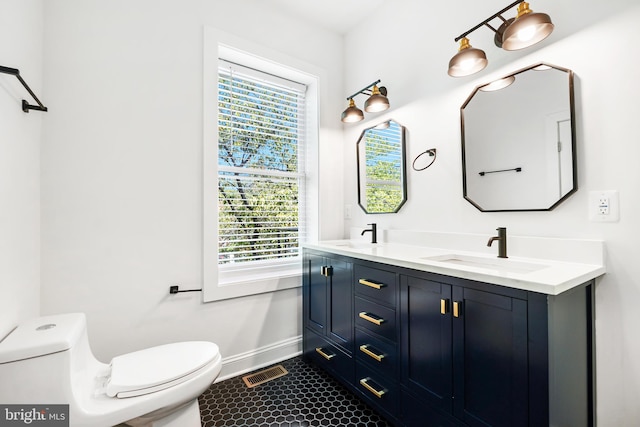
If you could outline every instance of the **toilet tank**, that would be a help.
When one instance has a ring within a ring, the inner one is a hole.
[[[75,346],[86,333],[86,319],[84,313],[71,313],[41,317],[28,320],[22,323],[0,342],[0,364],[10,363],[60,352],[70,349]]]
[[[88,343],[85,314],[80,313],[47,316],[28,320],[20,324],[0,342],[0,403],[9,404],[41,403],[52,404],[71,404],[73,408],[92,393],[93,379],[98,369],[103,369],[105,365],[100,364],[93,357]]]

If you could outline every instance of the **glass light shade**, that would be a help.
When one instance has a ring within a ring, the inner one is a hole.
[[[341,121],[347,123],[352,123],[364,120],[364,116],[363,111],[357,108],[353,99],[350,99],[349,106],[348,108],[344,110],[341,117]]]
[[[373,87],[371,96],[365,101],[364,107],[365,111],[370,112],[380,112],[385,110],[389,108],[390,106],[388,98],[384,95],[382,95],[378,87],[375,84]]]
[[[522,2],[518,7],[518,13],[515,21],[506,28],[503,35],[502,48],[509,51],[522,49],[534,45],[549,36],[555,27],[546,13],[533,13],[529,7],[528,2]]]
[[[468,39],[465,37],[460,40],[459,52],[450,60],[449,65],[448,74],[453,77],[462,77],[470,75],[480,71],[485,68],[488,62],[484,51],[472,47],[469,43]]]

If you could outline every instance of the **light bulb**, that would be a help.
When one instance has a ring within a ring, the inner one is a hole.
[[[472,69],[477,61],[476,59],[467,59],[459,62],[459,68],[465,71]]]
[[[520,41],[525,42],[531,40],[534,36],[536,32],[536,27],[532,25],[522,29],[517,32],[517,37]]]

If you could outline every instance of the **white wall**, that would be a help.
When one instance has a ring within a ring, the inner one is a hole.
[[[39,169],[41,128],[44,113],[35,111],[25,114],[20,107],[22,99],[36,104],[14,76],[0,73],[0,322],[0,340],[22,320],[38,315],[40,302],[40,207]],[[0,65],[19,69],[22,77],[46,106],[47,99],[42,89],[42,0],[0,0]]]
[[[437,147],[438,155],[435,164],[423,172],[408,171],[408,201],[398,214],[369,216],[354,208],[353,221],[346,221],[345,229],[375,221],[383,228],[455,231],[494,234],[495,227],[506,226],[512,235],[571,237],[604,239],[607,250],[607,274],[596,283],[597,401],[598,425],[602,427],[639,425],[640,419],[640,341],[638,337],[640,318],[637,302],[640,298],[640,264],[637,259],[640,209],[640,177],[637,121],[640,111],[640,86],[637,79],[638,57],[626,42],[640,37],[640,10],[635,0],[606,2],[568,0],[561,2],[539,1],[530,6],[536,10],[548,12],[556,23],[556,31],[537,47],[516,53],[503,52],[490,44],[491,32],[485,28],[474,32],[470,43],[486,51],[490,64],[483,73],[463,79],[452,79],[446,73],[447,63],[456,50],[453,38],[504,6],[500,1],[457,3],[437,13],[425,2],[417,0],[398,0],[386,5],[372,21],[385,21],[386,31],[383,35],[372,34],[364,25],[357,28],[346,37],[346,85],[356,87],[379,77],[388,88],[392,109],[355,126],[345,126],[345,203],[356,207],[355,144],[361,130],[390,116],[409,128],[408,163],[426,148]],[[573,69],[576,74],[577,153],[578,157],[578,192],[551,212],[509,213],[481,213],[462,198],[459,109],[474,87],[538,61],[543,61]],[[618,190],[620,195],[620,221],[615,223],[589,223],[587,207],[588,193],[594,190]],[[581,29],[578,25],[595,21],[599,16],[603,21]],[[380,56],[371,55],[372,51],[381,52]]]
[[[331,155],[341,150],[341,125],[335,118],[342,106],[342,37],[272,12],[261,1],[85,0],[48,0],[45,5],[45,83],[51,111],[46,119],[42,155],[42,314],[79,311],[87,313],[91,345],[97,357],[105,361],[118,354],[166,342],[193,339],[211,340],[219,344],[224,358],[233,357],[301,335],[300,289],[203,304],[199,292],[169,296],[168,287],[179,282],[183,289],[202,287],[203,27],[211,26],[320,68],[320,161],[325,165],[321,172],[321,233],[324,238],[341,236],[343,223],[336,207],[342,205],[342,160]]]

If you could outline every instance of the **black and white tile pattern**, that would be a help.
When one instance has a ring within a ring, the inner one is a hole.
[[[203,427],[311,427],[322,426],[377,427],[391,427],[384,419],[336,381],[322,371],[296,357],[280,363],[290,372],[284,376],[253,388],[247,388],[240,376],[214,384],[199,397],[200,408]]]

